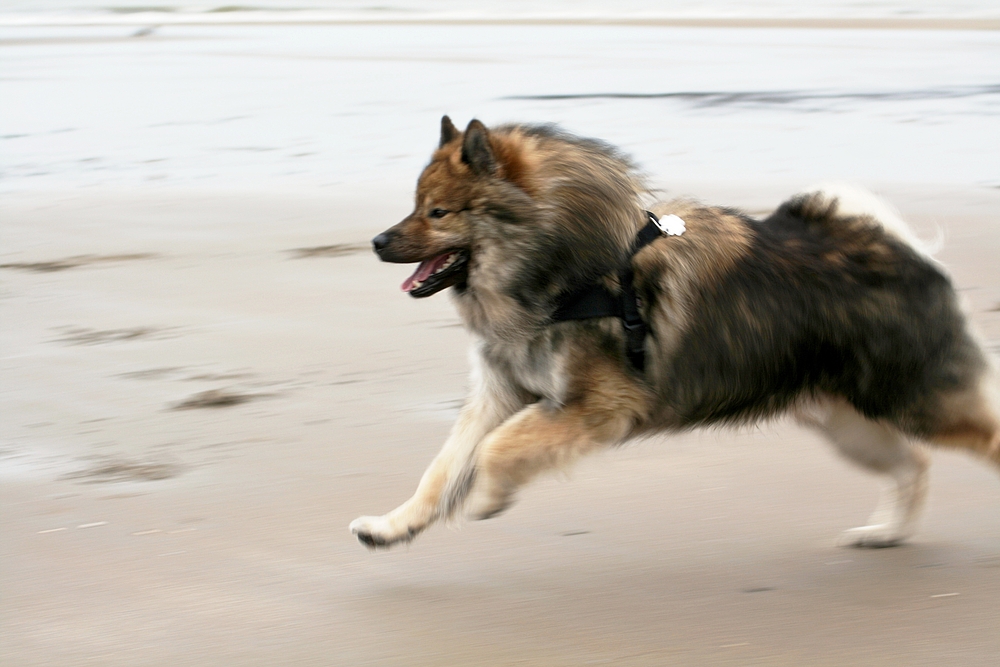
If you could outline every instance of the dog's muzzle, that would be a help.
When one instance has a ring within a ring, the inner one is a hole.
[[[375,237],[372,241],[373,251],[384,261],[388,261],[383,255],[391,240],[390,236],[384,232]]]

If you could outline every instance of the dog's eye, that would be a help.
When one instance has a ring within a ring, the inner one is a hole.
[[[450,212],[446,210],[439,208],[435,208],[430,211],[429,216],[432,218],[443,218]]]

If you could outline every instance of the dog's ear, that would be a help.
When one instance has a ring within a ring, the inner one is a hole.
[[[468,165],[475,175],[488,175],[496,173],[496,162],[490,145],[487,127],[481,122],[474,119],[468,125],[465,132],[462,149],[462,161]]]
[[[448,115],[444,115],[441,120],[441,134],[439,147],[442,147],[449,143],[460,135],[459,130],[455,127]]]

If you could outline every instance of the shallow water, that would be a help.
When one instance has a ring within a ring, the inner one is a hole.
[[[701,28],[582,25],[142,25],[0,27],[0,161],[5,191],[83,187],[192,186],[211,188],[339,187],[365,183],[412,183],[435,144],[439,116],[448,112],[459,125],[476,116],[487,122],[557,122],[572,131],[609,140],[634,155],[657,183],[704,181],[805,183],[831,178],[868,183],[935,183],[993,187],[1000,185],[1000,30],[932,30]],[[988,15],[994,3],[881,3],[867,3],[856,13],[938,15],[963,11]],[[92,5],[55,0],[32,4],[36,10]],[[710,4],[712,11],[748,12],[749,3]],[[461,3],[410,3],[397,6],[450,10]],[[792,6],[776,0],[757,9],[762,15]],[[830,15],[834,3],[809,3]],[[649,3],[634,2],[620,11],[641,10]],[[347,3],[304,3],[336,8]],[[540,9],[563,7],[552,1]]]
[[[1000,13],[1000,8],[992,0],[869,0],[862,2],[844,2],[840,0],[672,0],[668,4],[658,0],[618,0],[612,6],[604,0],[400,0],[366,2],[361,0],[249,0],[238,2],[203,0],[183,0],[179,2],[142,2],[124,0],[6,0],[4,12],[30,12],[61,11],[135,13],[153,8],[176,12],[231,12],[235,10],[326,10],[331,11],[393,13],[463,12],[484,14],[511,13],[615,14],[620,15],[643,13],[707,16],[995,16]]]

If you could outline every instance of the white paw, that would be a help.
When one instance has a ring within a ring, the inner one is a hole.
[[[385,548],[399,542],[412,540],[418,531],[405,527],[401,529],[394,527],[387,517],[363,516],[351,522],[349,526],[351,533],[355,535],[359,541],[370,548]]]
[[[851,529],[843,532],[838,540],[838,546],[865,548],[883,548],[896,546],[900,544],[908,537],[908,533],[890,524],[876,524]]]

